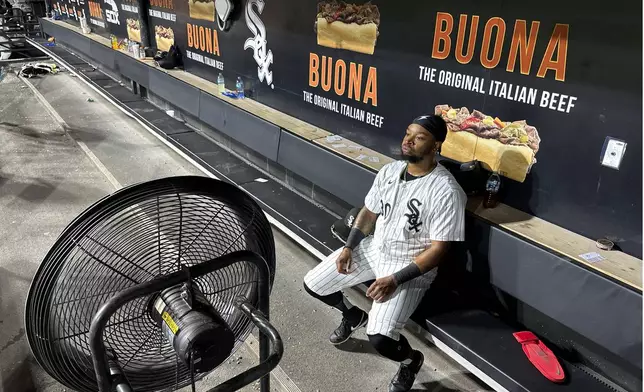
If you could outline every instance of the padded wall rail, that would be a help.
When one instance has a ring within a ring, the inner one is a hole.
[[[499,229],[475,219],[468,219],[468,243],[472,257],[472,268],[475,273],[482,271],[493,285],[591,340],[642,370],[642,295],[539,247]]]

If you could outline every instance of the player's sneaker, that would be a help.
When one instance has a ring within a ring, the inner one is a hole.
[[[398,371],[391,381],[389,388],[389,392],[405,392],[410,391],[414,383],[416,376],[420,370],[424,361],[424,355],[419,351],[414,351],[414,358],[411,364],[407,365],[401,363]]]
[[[347,341],[352,335],[356,330],[366,325],[368,319],[368,315],[364,311],[360,310],[355,306],[352,310],[356,309],[361,313],[357,314],[356,312],[355,317],[346,318],[344,316],[340,325],[331,335],[329,339],[332,344],[337,345],[341,344]]]

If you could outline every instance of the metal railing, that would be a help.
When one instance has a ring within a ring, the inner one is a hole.
[[[26,12],[17,8],[13,8],[4,14],[0,14],[0,63],[4,62],[21,61],[19,60],[29,59],[43,55],[26,42],[26,38],[37,38],[42,36],[37,16],[32,11]]]

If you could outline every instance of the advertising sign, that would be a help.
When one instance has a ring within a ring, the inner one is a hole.
[[[132,41],[137,42],[141,42],[141,26],[138,14],[138,0],[104,0],[105,7],[110,7],[109,11],[106,11],[106,17],[110,33],[119,38],[127,38]]]
[[[86,7],[88,15],[88,23],[91,28],[93,32],[104,36],[108,36],[110,27],[108,26],[107,17],[107,11],[110,11],[110,18],[112,21],[113,14],[111,5],[103,2],[103,0],[86,0],[87,4]]]
[[[175,0],[150,0],[148,13],[150,17],[149,19],[151,32],[150,37],[152,45],[156,46],[159,51],[168,51],[175,41],[175,32],[181,31],[177,22],[177,12],[175,6],[178,2]],[[185,49],[185,45],[181,47]]]
[[[185,24],[186,44],[186,65],[187,69],[194,69],[211,74],[210,80],[216,80],[217,71],[223,71],[223,62],[221,61],[222,51],[220,40],[220,32],[215,21],[216,16],[215,3],[213,0],[188,0],[188,17]]]
[[[641,54],[641,5],[619,0],[608,8],[597,2],[500,2],[449,1],[427,2],[401,1],[357,1],[353,4],[336,1],[304,1],[267,0],[258,14],[266,28],[261,41],[270,52],[272,84],[259,81],[255,60],[241,68],[229,57],[225,63],[255,80],[253,93],[259,101],[390,156],[398,157],[403,132],[415,116],[437,113],[448,122],[449,132],[441,154],[461,161],[480,160],[486,168],[504,174],[504,202],[529,213],[592,238],[609,237],[621,243],[625,251],[641,256],[641,145],[642,141]],[[618,171],[602,166],[600,154],[607,136],[625,141],[629,148]],[[241,29],[238,22],[231,30]]]
[[[166,52],[175,43],[182,52],[185,70],[215,82],[221,72],[229,89],[241,76],[248,96],[271,107],[395,158],[407,125],[418,115],[437,114],[446,120],[449,130],[441,154],[460,161],[480,160],[484,167],[504,176],[505,203],[592,238],[607,236],[632,245],[630,252],[641,255],[641,103],[641,6],[625,0],[616,0],[609,8],[598,2],[540,2],[410,1],[358,0],[354,3],[330,0],[150,0],[149,21],[154,46]],[[109,0],[87,0],[90,4],[90,23],[110,24],[109,29],[127,27],[127,36],[136,37],[136,14],[126,15],[125,0],[120,4],[118,17],[107,12],[115,10]],[[617,170],[602,166],[600,154],[608,136],[629,145]]]
[[[51,5],[55,11],[58,11],[62,19],[77,26],[80,26],[80,19],[85,16],[89,25],[93,32],[106,37],[112,34],[120,38],[128,38],[134,41],[140,42],[140,23],[138,19],[138,11],[137,0],[54,0]]]
[[[80,26],[80,20],[85,14],[86,4],[86,0],[52,0],[52,9],[60,15],[61,19],[76,26]]]

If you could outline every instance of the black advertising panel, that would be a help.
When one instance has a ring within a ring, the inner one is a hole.
[[[411,1],[358,1],[354,5],[331,0],[254,0],[232,1],[231,27],[226,32],[220,28],[218,7],[226,8],[227,0],[151,0],[151,27],[159,47],[166,48],[175,41],[183,52],[186,70],[215,82],[220,71],[225,76],[228,89],[240,75],[251,98],[395,158],[405,130],[415,116],[438,113],[447,121],[450,131],[441,153],[462,161],[476,159],[505,176],[503,202],[591,238],[609,237],[629,253],[641,256],[641,147],[642,143],[641,80],[641,4],[619,0],[609,5],[598,0],[563,3],[551,0],[539,2]],[[628,144],[618,171],[600,164],[602,149],[610,137]]]
[[[73,25],[80,26],[80,20],[85,14],[86,4],[86,0],[56,0],[52,1],[52,10],[59,15],[61,19]]]
[[[138,15],[138,0],[103,0],[107,25],[109,28],[109,32],[119,38],[126,38],[137,43],[141,41],[140,23]]]
[[[151,44],[161,51],[168,51],[175,41],[175,34],[179,34],[179,47],[184,51],[186,47],[185,42],[185,26],[178,22],[178,11],[182,8],[180,2],[176,0],[149,0],[149,16],[150,38]]]
[[[93,32],[103,36],[109,36],[110,28],[107,21],[107,17],[106,10],[112,11],[111,5],[104,3],[103,0],[86,0],[87,2],[88,25],[92,30]],[[113,14],[110,14],[111,19]]]
[[[138,10],[138,0],[121,0],[120,7],[121,12],[120,19],[121,23],[126,26],[127,38],[132,41],[140,43],[141,41],[141,24],[139,19]]]
[[[221,42],[222,34],[216,22],[215,0],[182,0],[181,23],[183,29],[180,34],[181,41],[184,45],[184,60],[186,69],[201,75],[209,75],[208,79],[215,80],[219,72],[223,70],[223,63],[222,58],[225,51]],[[231,45],[227,46],[232,49]]]
[[[64,21],[80,27],[80,19],[85,15],[89,27],[96,33],[103,36],[109,36],[109,28],[106,17],[106,10],[104,0],[54,0],[52,3],[53,10],[57,12]],[[115,0],[106,0],[112,2]],[[107,9],[111,10],[111,7]]]

